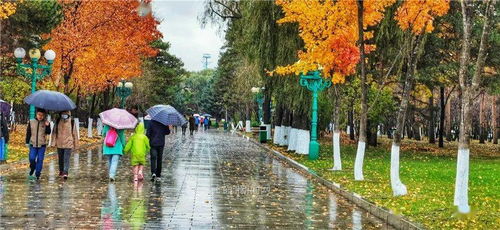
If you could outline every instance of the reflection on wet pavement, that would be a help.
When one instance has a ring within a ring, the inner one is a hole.
[[[121,159],[116,183],[109,183],[107,179],[107,161],[98,148],[73,153],[69,181],[64,181],[58,178],[56,157],[47,158],[40,182],[27,181],[27,170],[23,169],[13,171],[0,177],[0,228],[67,228],[138,229],[149,228],[168,229],[275,228],[298,229],[312,228],[319,229],[383,229],[388,228],[375,218],[327,189],[285,166],[252,143],[234,134],[214,131],[196,133],[194,137],[176,135],[168,136],[164,157],[163,177],[161,182],[153,183],[148,181],[133,183],[127,154]],[[150,172],[147,165],[145,172]]]

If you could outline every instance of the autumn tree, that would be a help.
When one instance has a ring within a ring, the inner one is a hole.
[[[408,193],[406,187],[401,181],[399,175],[399,156],[402,133],[405,125],[406,115],[408,107],[410,95],[412,90],[418,61],[421,54],[421,47],[425,40],[425,33],[429,33],[434,29],[433,22],[434,18],[446,14],[449,8],[449,0],[425,0],[421,1],[406,1],[397,9],[396,18],[401,29],[408,31],[408,38],[405,45],[406,49],[406,71],[404,75],[404,82],[402,86],[403,91],[400,105],[397,117],[396,129],[394,133],[394,137],[391,149],[391,185],[394,196],[404,195]]]
[[[44,47],[55,50],[58,55],[54,63],[53,81],[60,87],[60,82],[64,81],[64,89],[67,94],[76,90],[78,95],[105,90],[122,78],[127,79],[141,75],[141,58],[154,56],[158,51],[149,44],[162,36],[157,29],[158,21],[150,14],[143,16],[139,16],[137,10],[140,2],[134,0],[120,1],[82,1],[64,0],[64,21],[46,37],[51,37],[51,42]],[[83,88],[87,90],[78,93]]]
[[[460,131],[459,138],[456,179],[454,201],[454,205],[458,206],[459,212],[464,213],[470,212],[470,207],[468,203],[468,186],[469,172],[470,138],[472,126],[472,107],[473,101],[477,96],[484,64],[487,54],[488,36],[490,32],[490,19],[494,16],[496,0],[487,0],[483,2],[485,9],[483,16],[483,26],[478,53],[475,63],[471,62],[470,58],[471,54],[471,31],[473,26],[476,21],[477,13],[475,3],[471,0],[461,0],[463,35],[460,59],[459,78],[459,82],[461,93]],[[474,69],[472,73],[468,72],[470,68]]]

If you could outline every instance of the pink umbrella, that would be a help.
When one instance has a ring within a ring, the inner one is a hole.
[[[116,129],[133,129],[137,126],[138,121],[134,116],[127,111],[123,109],[113,108],[114,109],[107,110],[99,114],[100,117],[102,121],[102,123],[110,126]]]

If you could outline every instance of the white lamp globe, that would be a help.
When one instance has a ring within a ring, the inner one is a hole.
[[[25,57],[26,53],[25,49],[21,48],[17,48],[14,50],[14,54],[15,58],[21,58],[21,59]]]
[[[125,85],[126,88],[132,88],[133,87],[133,83],[129,82],[126,82]]]
[[[53,61],[55,59],[56,55],[55,51],[51,50],[47,50],[44,54],[45,59],[49,61]]]

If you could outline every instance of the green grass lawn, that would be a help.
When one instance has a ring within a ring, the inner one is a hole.
[[[356,145],[341,145],[342,171],[330,171],[333,165],[332,158],[332,143],[322,143],[320,160],[314,161],[308,161],[307,156],[284,152],[285,148],[277,148],[290,157],[302,164],[314,170],[320,175],[329,180],[340,184],[343,188],[361,195],[379,206],[387,208],[396,213],[402,214],[412,221],[420,223],[425,227],[431,229],[500,229],[500,157],[470,157],[469,200],[472,210],[471,214],[461,215],[456,212],[456,208],[453,204],[454,187],[456,166],[456,156],[437,156],[419,152],[402,150],[401,155],[400,169],[401,179],[408,189],[408,195],[399,197],[393,197],[390,185],[390,147],[371,147],[367,149],[364,162],[364,181],[354,181],[353,168],[356,150]]]

